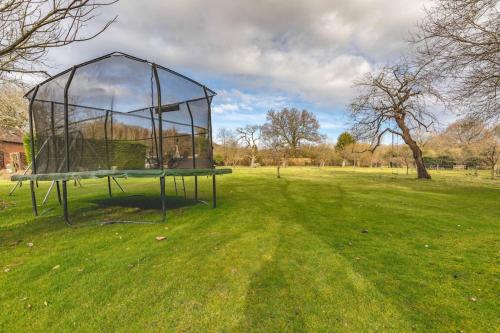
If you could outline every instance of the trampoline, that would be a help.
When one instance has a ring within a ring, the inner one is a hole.
[[[59,199],[61,186],[63,211],[65,222],[71,225],[68,210],[68,199],[67,182],[71,180],[90,179],[107,179],[108,193],[112,196],[111,182],[118,178],[151,177],[159,179],[162,220],[166,217],[165,177],[172,176],[185,177],[194,177],[194,199],[198,201],[198,176],[212,176],[212,204],[216,208],[216,176],[231,173],[231,169],[216,169],[213,159],[211,104],[216,92],[185,76],[160,65],[119,52],[115,52],[72,67],[37,85],[25,95],[29,100],[29,128],[31,167],[31,174],[11,176],[11,181],[29,181],[34,215],[38,215],[35,189],[37,181],[51,181],[57,189]]]

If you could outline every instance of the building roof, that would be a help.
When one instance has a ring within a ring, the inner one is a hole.
[[[16,129],[8,129],[0,128],[0,142],[22,143],[23,143],[23,131]]]

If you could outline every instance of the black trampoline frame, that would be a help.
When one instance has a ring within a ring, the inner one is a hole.
[[[211,102],[216,93],[200,83],[186,76],[167,68],[145,60],[120,52],[113,52],[103,56],[78,64],[38,84],[25,95],[26,99],[31,94],[29,105],[29,129],[31,153],[31,175],[17,176],[12,177],[13,181],[29,180],[33,214],[38,216],[35,188],[39,179],[44,180],[50,179],[50,174],[38,174],[36,159],[33,107],[39,87],[48,82],[69,72],[69,76],[64,88],[64,128],[65,172],[57,175],[68,175],[68,177],[55,177],[51,179],[56,185],[59,202],[63,207],[64,220],[68,225],[72,225],[69,218],[68,203],[67,178],[79,179],[70,170],[70,152],[69,105],[68,92],[74,76],[76,69],[111,57],[115,55],[119,55],[133,60],[150,64],[156,85],[158,128],[158,137],[155,136],[155,142],[158,146],[156,150],[159,168],[163,172],[159,173],[160,185],[160,196],[162,211],[162,221],[166,220],[166,202],[165,177],[170,173],[164,172],[163,149],[163,109],[176,105],[186,103],[188,113],[191,119],[191,130],[193,169],[182,169],[183,176],[194,176],[194,199],[198,202],[198,174],[212,176],[212,207],[216,207],[216,174],[232,173],[230,169],[215,169],[213,158],[213,142],[212,135]],[[195,135],[193,117],[189,103],[196,99],[189,100],[167,105],[162,105],[161,95],[161,84],[158,74],[158,68],[176,75],[197,85],[202,88],[205,96],[195,100],[201,100],[206,99],[208,110],[208,122],[209,158],[211,169],[196,169]],[[108,193],[112,197],[111,179],[116,180],[112,172],[107,176]],[[52,129],[54,129],[54,117],[53,106],[56,101],[45,101],[51,103],[52,123]],[[101,109],[106,112],[104,126],[107,126],[108,113],[116,111]],[[105,127],[106,156],[108,143],[107,132]],[[154,129],[153,106],[150,110]],[[62,201],[60,192],[60,185],[62,185]]]

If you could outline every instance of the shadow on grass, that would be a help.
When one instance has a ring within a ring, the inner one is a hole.
[[[111,197],[100,197],[89,200],[80,200],[72,203],[69,199],[69,204],[70,210],[69,214],[71,223],[75,226],[83,226],[116,222],[143,223],[162,223],[162,210],[161,201],[158,195],[152,195],[148,194],[142,195],[131,195],[124,194]],[[167,214],[174,212],[178,215],[185,208],[193,206],[198,203],[191,199],[185,199],[182,197],[166,196],[166,208]]]
[[[112,221],[120,221],[162,223],[162,214],[161,201],[158,195],[127,195],[116,195],[110,198],[102,196],[88,200],[80,197],[76,198],[68,197],[69,214],[71,223],[76,227],[80,227],[98,225]],[[39,206],[39,216],[35,218],[28,211],[25,220],[27,222],[1,227],[0,228],[0,241],[4,237],[26,234],[63,230],[68,228],[63,217],[63,209],[61,205],[53,204],[45,207]],[[193,206],[200,203],[192,199],[184,199],[184,197],[167,196],[166,201],[167,216],[173,212],[176,214],[181,214],[182,210]]]
[[[161,210],[161,201],[159,195],[120,195],[111,197],[95,199],[88,201],[101,207],[112,207],[133,208],[143,210]],[[167,196],[166,199],[166,206],[167,210],[172,209],[177,209],[194,205],[198,202],[192,199],[184,199],[183,197]]]
[[[291,291],[292,286],[288,282],[283,272],[279,267],[279,260],[272,260],[264,265],[261,270],[255,273],[249,285],[246,298],[245,315],[245,319],[239,324],[238,331],[246,332],[251,331],[272,331],[277,332],[284,331],[305,332],[305,323],[302,314],[300,300],[296,299]]]
[[[303,304],[301,296],[297,297],[297,292],[293,290],[295,288],[283,268],[288,269],[286,261],[288,260],[289,252],[286,248],[284,237],[281,226],[279,230],[279,237],[275,248],[272,254],[267,256],[261,267],[252,276],[249,283],[245,300],[245,315],[236,328],[236,331],[247,332],[252,331],[289,332],[302,332],[306,331],[304,316],[302,309]]]

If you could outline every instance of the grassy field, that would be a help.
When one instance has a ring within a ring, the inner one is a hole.
[[[434,172],[432,181],[417,181],[400,170],[396,176],[387,170],[324,168],[285,168],[280,179],[275,179],[275,169],[241,169],[218,179],[218,209],[173,198],[173,183],[169,180],[169,211],[166,223],[150,225],[130,224],[98,225],[92,224],[106,219],[159,220],[157,180],[122,180],[127,192],[109,201],[104,180],[83,181],[83,187],[70,187],[70,209],[78,228],[66,228],[54,196],[36,221],[31,214],[29,190],[26,184],[11,197],[7,197],[11,182],[0,181],[0,331],[195,331],[276,331],[405,332],[494,332],[499,326],[500,264],[500,185],[498,180],[489,180],[486,173],[479,177],[465,176],[463,172]],[[210,181],[202,178],[202,197],[210,199]],[[39,202],[47,185],[40,183]],[[164,241],[155,240],[156,236],[166,236]]]

